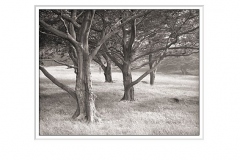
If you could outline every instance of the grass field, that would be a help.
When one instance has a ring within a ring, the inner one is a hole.
[[[99,74],[98,68],[94,67],[92,71],[93,91],[97,95],[96,102],[96,108],[101,115],[102,121],[97,123],[88,124],[77,119],[72,121],[71,117],[76,110],[76,103],[74,99],[70,97],[67,93],[56,86],[41,73],[40,74],[40,105],[39,109],[40,113],[40,135],[114,135],[157,135],[180,136],[187,135],[195,136],[199,135],[199,77],[190,75],[170,75],[158,73],[156,76],[155,86],[149,86],[149,78],[148,76],[135,86],[135,101],[129,102],[120,101],[123,95],[122,73],[118,72],[113,72],[113,77],[114,83],[105,83],[103,73]],[[73,88],[75,87],[75,76],[72,70],[65,67],[45,67],[49,72],[62,82]],[[140,72],[133,72],[133,79],[135,79],[142,73]],[[180,102],[175,102],[172,98],[178,98]]]

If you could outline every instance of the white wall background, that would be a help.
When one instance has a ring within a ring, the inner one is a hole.
[[[153,159],[174,160],[178,159],[189,160],[204,160],[208,159],[213,160],[240,159],[239,149],[240,137],[240,112],[239,96],[240,80],[239,72],[240,64],[239,38],[240,34],[240,15],[238,10],[240,6],[237,0],[226,1],[222,0],[215,1],[205,0],[192,1],[188,0],[149,1],[132,1],[128,0],[114,1],[109,0],[99,1],[81,1],[77,0],[73,1],[53,0],[30,1],[24,0],[21,1],[11,0],[0,2],[1,9],[0,37],[1,42],[0,59],[0,134],[0,159],[7,160],[14,160],[18,159],[31,160],[78,160],[99,159],[103,160],[128,159],[132,160],[137,159]],[[34,140],[34,5],[57,5],[118,5],[116,4],[126,5],[204,5],[204,116],[204,140]]]

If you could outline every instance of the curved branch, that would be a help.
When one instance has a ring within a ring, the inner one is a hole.
[[[175,57],[188,56],[189,56],[195,53],[200,53],[198,52],[192,52],[187,54],[184,52],[185,53],[175,54],[171,54],[163,56],[165,57],[171,57],[169,56]]]
[[[123,55],[122,54],[121,55],[122,51],[118,50],[117,49],[113,47],[109,47],[108,50],[113,49],[116,51],[112,51],[114,55],[116,55],[123,63],[127,63],[124,59]]]
[[[61,16],[60,18],[63,23],[66,30],[67,34],[69,34],[69,31],[65,21]]]
[[[159,48],[159,49],[154,51],[148,52],[137,57],[132,60],[131,62],[133,62],[143,57],[151,54],[155,52],[161,51],[162,50],[166,50],[165,46],[164,48]]]
[[[75,27],[80,28],[82,24],[80,22],[80,25],[77,21],[76,23],[76,20],[65,14],[62,14],[62,18],[72,23]],[[101,32],[102,31],[96,28],[92,27],[91,28],[91,29],[97,32]],[[61,15],[61,12],[60,12],[56,10],[52,10],[55,14],[60,15]],[[78,17],[81,16],[83,12],[80,13],[80,14],[76,16],[76,19],[80,18]]]
[[[127,88],[131,88],[133,86],[138,83],[150,73],[156,69],[160,63],[163,58],[164,57],[160,57],[159,61],[158,61],[154,67],[147,71],[137,79],[128,85]]]
[[[157,61],[158,61],[158,59],[154,59],[154,60],[149,61],[142,64],[141,65],[134,68],[131,69],[134,70],[139,69],[148,64],[152,64]]]
[[[71,35],[58,30],[58,29],[55,28],[45,22],[46,21],[40,20],[39,23],[40,21],[40,25],[44,27],[44,28],[57,36],[58,36],[65,39],[69,40],[69,42],[73,44],[75,46],[77,42]]]
[[[79,40],[80,38],[80,43],[81,43],[86,47],[88,47],[88,39],[90,31],[90,30],[94,16],[95,12],[95,10],[91,11],[87,11],[85,15],[84,16],[83,22],[80,30],[80,36]]]
[[[77,19],[82,15],[84,11],[83,11],[77,15],[76,18]]]
[[[39,67],[39,68],[48,79],[49,79],[56,85],[62,89],[67,92],[76,100],[77,100],[77,97],[75,91],[69,87],[60,82],[49,73],[44,67],[40,66]]]
[[[181,36],[181,35],[189,33],[194,31],[200,28],[199,27],[199,26],[196,27],[191,29],[180,33],[178,34],[177,35],[177,36]]]
[[[44,32],[40,30],[39,31],[40,33],[45,34],[50,36],[59,37],[53,34]]]
[[[71,65],[58,61],[54,59],[39,59],[42,61],[53,61],[59,64],[64,65],[70,68],[74,68],[77,69],[77,67]]]
[[[103,70],[105,70],[106,67],[105,66],[103,62],[102,61],[101,56],[102,55],[98,54],[93,58],[93,61],[100,65]]]
[[[196,30],[200,27],[199,26],[197,27],[196,27],[187,31],[177,34],[175,40],[172,42],[168,44],[164,47],[160,48],[154,50],[139,56],[133,59],[132,62],[137,60],[138,59],[150,54],[158,52],[163,50],[170,49],[198,49],[200,48],[190,47],[174,47],[170,48],[173,44],[177,43],[178,39],[178,37],[184,34],[186,34]]]
[[[148,12],[132,16],[132,17],[127,18],[124,22],[117,26],[115,25],[119,24],[117,22],[114,26],[116,27],[115,28],[101,38],[101,39],[96,46],[96,47],[92,52],[90,55],[91,59],[92,58],[96,55],[103,44],[104,42],[105,44],[105,41],[115,34],[119,32],[121,27],[133,20],[137,18],[145,15],[150,13],[152,11],[148,11]]]
[[[194,49],[199,50],[199,48],[197,47],[189,47],[185,46],[182,46],[178,47],[172,47],[167,49]]]
[[[62,13],[56,10],[53,10],[51,11],[58,15],[61,15],[63,19],[67,20],[67,21],[72,23],[75,27],[79,28],[82,26],[76,22],[75,19],[74,19],[69,16],[65,14],[60,14]]]
[[[120,69],[122,70],[122,67],[123,65],[119,63],[117,59],[113,56],[110,54],[108,53],[110,52],[106,52],[107,55],[119,68]]]

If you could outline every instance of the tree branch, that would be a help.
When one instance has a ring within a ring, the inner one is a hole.
[[[141,65],[134,68],[131,69],[134,70],[139,69],[148,64],[151,64],[159,60],[158,59],[159,56],[157,57],[153,60],[146,62],[142,64]]]
[[[168,48],[172,45],[176,43],[177,43],[178,39],[179,36],[185,34],[189,33],[198,29],[199,27],[200,26],[196,27],[190,30],[177,34],[175,40],[169,44],[168,44],[164,47],[156,49],[145,54],[139,56],[132,60],[132,62],[137,60],[138,59],[150,54],[153,53],[160,52],[158,51],[169,49],[184,49],[184,48],[176,47]],[[199,49],[197,48],[192,47],[192,48],[189,47],[185,49],[187,49],[189,48],[190,49]]]
[[[108,49],[105,43],[104,46],[105,47],[107,51],[105,52],[110,59],[115,63],[115,66],[116,64],[119,68],[120,69],[122,70],[122,67],[123,65],[119,63],[117,59],[108,52]]]
[[[58,61],[54,59],[39,59],[42,61],[53,61],[59,64],[64,65],[70,68],[74,68],[77,69],[77,67],[71,65]]]
[[[66,20],[72,23],[75,27],[80,28],[82,24],[80,22],[80,24],[76,22],[76,20],[65,14],[63,14],[62,17]],[[97,32],[101,32],[102,31],[96,28],[92,27],[91,28],[91,29]],[[60,12],[56,10],[52,10],[55,14],[60,15],[61,15],[61,12]],[[80,16],[81,16],[84,11],[80,13],[77,17],[78,19],[79,17]]]
[[[77,15],[76,18],[77,19],[82,15],[84,11],[83,11]]]
[[[164,48],[160,48],[153,51],[148,52],[137,57],[132,60],[131,62],[133,62],[143,57],[151,54],[162,50],[166,50],[166,47],[162,47]]]
[[[113,50],[114,55],[115,55],[120,59],[121,59],[122,62],[126,64],[127,64],[127,63],[122,56],[123,55],[117,54],[120,52],[114,51]]]
[[[45,34],[50,36],[59,37],[53,34],[44,32],[40,30],[39,31],[40,33]]]
[[[135,18],[131,24],[131,33],[129,42],[128,46],[128,50],[129,48],[131,51],[132,47],[132,46],[135,40],[136,36],[136,20]]]
[[[160,57],[159,61],[157,62],[155,66],[147,71],[142,75],[134,81],[127,86],[127,88],[131,88],[133,86],[138,83],[150,73],[156,69],[160,63],[163,58],[164,57]]]
[[[94,61],[100,65],[103,70],[105,70],[105,67],[100,57],[100,55],[99,57],[98,55],[94,57],[93,60]]]
[[[75,19],[74,19],[69,16],[65,14],[60,14],[62,13],[56,10],[53,10],[51,11],[58,15],[62,16],[63,19],[67,20],[67,21],[72,23],[75,27],[79,28],[82,26],[76,22]]]
[[[77,42],[71,35],[58,30],[45,22],[42,20],[38,21],[40,22],[40,25],[44,27],[44,28],[57,36],[58,36],[62,38],[66,39],[75,46],[77,43]]]
[[[67,92],[76,100],[77,100],[77,97],[75,91],[69,87],[60,82],[49,73],[44,67],[40,66],[39,67],[39,68],[48,79],[49,79],[56,85],[62,89]]]
[[[200,28],[198,27],[200,26],[198,26],[194,28],[181,33],[177,34],[177,36],[178,36],[192,32]]]
[[[77,65],[77,58],[76,49],[74,48],[75,47],[70,44],[71,46],[70,47],[69,56],[73,62],[75,64],[73,65],[77,67],[78,63]]]
[[[69,31],[67,26],[65,20],[64,21],[62,17],[60,17],[60,18],[63,23],[66,30],[66,33],[69,34]]]
[[[197,47],[189,47],[185,46],[182,46],[178,47],[172,47],[167,49],[194,49],[199,50],[199,48]]]
[[[148,14],[152,13],[150,12],[145,15],[143,17],[136,25],[136,27],[144,21],[142,20],[145,20]]]
[[[147,13],[143,13],[141,14],[135,15],[126,19],[124,22],[119,25],[115,27],[116,28],[112,30],[114,31],[111,31],[101,38],[101,39],[98,43],[96,47],[90,55],[92,59],[96,54],[97,54],[103,43],[105,43],[106,40],[118,32],[119,32],[121,27],[130,22],[130,21],[149,13],[150,12],[152,11],[148,11]]]
[[[171,57],[169,56],[178,57],[185,56],[189,56],[195,53],[200,53],[198,52],[192,52],[188,54],[185,53],[187,52],[185,52],[178,54],[174,54],[164,55],[164,57]]]

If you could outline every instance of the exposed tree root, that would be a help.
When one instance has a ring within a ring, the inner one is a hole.
[[[80,114],[80,109],[77,109],[72,117],[74,119],[76,119]]]

